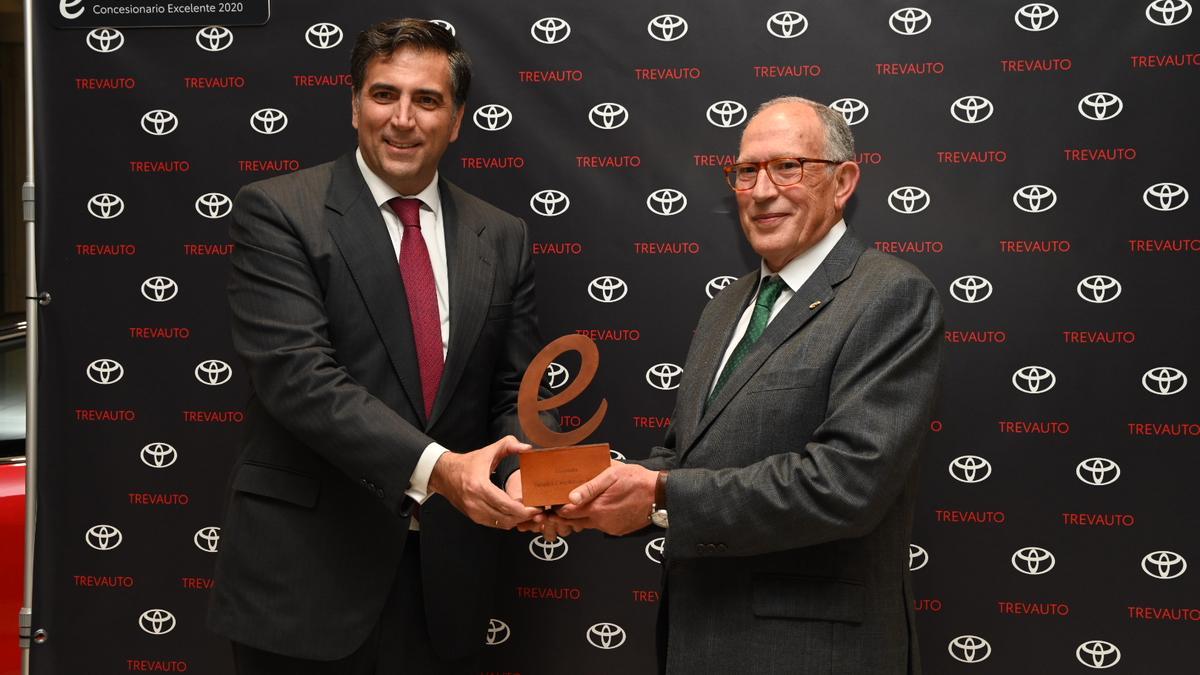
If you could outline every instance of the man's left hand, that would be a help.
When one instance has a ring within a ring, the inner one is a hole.
[[[591,480],[572,490],[569,496],[571,503],[557,509],[557,516],[589,529],[598,529],[610,535],[623,535],[646,527],[649,523],[648,518],[653,504],[658,473],[635,464],[615,463]]]

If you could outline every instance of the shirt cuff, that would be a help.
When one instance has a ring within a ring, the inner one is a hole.
[[[410,478],[410,484],[405,494],[419,504],[423,504],[432,493],[429,489],[428,484],[434,466],[441,455],[449,450],[436,442],[431,442],[423,451]]]

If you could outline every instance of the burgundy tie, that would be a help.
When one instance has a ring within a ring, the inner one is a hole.
[[[420,231],[419,209],[421,202],[416,199],[396,197],[388,201],[388,205],[396,214],[403,225],[403,235],[399,258],[399,266],[407,297],[421,380],[426,419],[430,419],[444,366],[440,318],[436,285],[428,249]]]

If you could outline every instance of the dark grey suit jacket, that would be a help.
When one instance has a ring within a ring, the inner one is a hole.
[[[672,470],[669,478],[666,583],[668,635],[667,664],[670,673],[726,672],[878,675],[919,673],[908,560],[918,450],[931,416],[938,377],[942,323],[941,303],[931,283],[910,264],[869,249],[847,232],[816,271],[767,328],[756,345],[706,410],[705,399],[739,316],[756,292],[759,273],[748,274],[721,292],[703,311],[685,365],[672,424],[665,443],[643,464]]]
[[[249,374],[253,395],[246,408],[245,444],[232,472],[209,616],[211,629],[247,645],[296,657],[329,660],[346,656],[363,642],[380,615],[406,541],[409,516],[404,493],[421,452],[433,439],[455,451],[476,449],[509,432],[519,435],[515,409],[516,393],[527,363],[540,346],[536,328],[533,269],[526,224],[443,181],[439,184],[448,258],[451,321],[446,366],[430,420],[425,415],[405,293],[386,226],[351,153],[332,163],[247,185],[235,198],[231,233],[235,246],[228,289],[234,345]],[[436,494],[422,508],[421,552],[426,611],[435,648],[444,656],[460,657],[482,646],[490,613],[499,532],[476,526]]]

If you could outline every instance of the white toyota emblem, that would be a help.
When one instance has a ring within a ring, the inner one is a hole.
[[[682,212],[687,207],[687,197],[678,190],[670,188],[662,188],[652,192],[647,198],[646,205],[651,212],[661,216],[672,216]]]
[[[1143,201],[1149,207],[1155,210],[1164,212],[1177,210],[1182,207],[1188,202],[1189,192],[1180,184],[1169,182],[1162,182],[1151,185],[1143,192]]]
[[[951,640],[948,646],[949,653],[955,660],[965,663],[976,663],[984,661],[990,656],[991,650],[990,644],[981,637],[973,635],[961,635]]]
[[[561,43],[569,37],[571,30],[570,25],[563,19],[556,17],[545,17],[533,22],[530,31],[533,38],[540,43],[550,45]]]
[[[994,111],[994,105],[986,98],[975,95],[969,95],[958,98],[952,103],[950,110],[952,117],[959,122],[970,124],[980,123],[990,118]]]
[[[103,358],[95,360],[88,365],[86,372],[88,379],[94,383],[102,385],[114,384],[122,379],[124,373],[122,364],[112,359]]]
[[[1144,373],[1142,380],[1143,387],[1151,393],[1164,396],[1177,394],[1187,386],[1187,376],[1179,369],[1168,366],[1154,367]]]
[[[957,301],[969,304],[978,303],[988,299],[992,293],[993,289],[991,282],[981,276],[973,275],[967,275],[955,279],[950,286],[951,296]]]
[[[1015,371],[1011,379],[1013,386],[1018,390],[1027,394],[1041,394],[1050,390],[1056,385],[1056,375],[1046,367],[1035,365],[1023,366]]]
[[[153,442],[144,446],[140,452],[140,459],[146,466],[157,469],[169,467],[175,463],[178,457],[178,453],[174,447],[167,443],[163,442]]]
[[[261,134],[268,135],[272,135],[283,131],[286,127],[288,123],[288,119],[285,113],[279,109],[271,108],[263,108],[252,114],[250,123],[253,130]]]
[[[202,216],[209,219],[218,219],[228,215],[232,207],[232,200],[227,196],[221,193],[214,192],[210,192],[200,195],[195,201],[194,206],[197,213]]]
[[[1039,213],[1047,211],[1056,204],[1057,196],[1054,190],[1045,185],[1031,184],[1019,188],[1013,195],[1013,202],[1016,207],[1023,211],[1030,213]]]
[[[561,537],[557,538],[554,542],[547,541],[542,535],[538,535],[530,541],[528,548],[531,555],[535,558],[542,561],[549,562],[560,560],[566,556],[569,550],[569,547],[565,538]]]
[[[570,205],[570,201],[567,195],[559,190],[545,189],[534,194],[529,201],[531,210],[540,215],[550,217],[561,215],[567,211]]]
[[[86,43],[91,50],[101,53],[110,53],[122,48],[124,41],[124,37],[122,32],[118,30],[110,28],[97,28],[90,31],[86,37]]]
[[[118,196],[111,193],[99,193],[90,198],[87,204],[87,208],[90,214],[95,217],[101,219],[111,219],[120,215],[124,209],[124,201]]]
[[[931,199],[929,193],[922,188],[915,186],[902,186],[891,191],[888,196],[888,205],[893,211],[903,214],[914,214],[925,210],[930,205]]]
[[[195,532],[193,539],[195,546],[203,552],[212,553],[217,553],[221,527],[209,526],[200,529]]]
[[[645,380],[653,388],[663,391],[667,391],[677,389],[679,385],[679,378],[683,371],[682,367],[676,364],[670,363],[658,363],[648,369],[645,374]]]
[[[648,559],[657,564],[663,564],[665,557],[665,537],[658,537],[649,541],[644,548],[645,554]]]
[[[1186,560],[1179,553],[1159,549],[1144,556],[1141,562],[1141,567],[1146,574],[1154,578],[1162,580],[1168,580],[1176,578],[1184,574],[1187,568]]]
[[[81,8],[76,11],[70,11],[74,8],[82,4],[84,0],[60,0],[59,7],[60,14],[66,19],[71,20],[76,19],[84,13],[85,9]]]
[[[141,119],[141,127],[147,133],[156,136],[163,136],[172,133],[178,126],[178,117],[173,113],[169,111],[161,109],[155,109],[144,114]]]
[[[918,545],[910,543],[909,548],[909,571],[916,571],[921,569],[927,565],[929,561],[929,555],[926,549]]]
[[[716,277],[707,282],[705,290],[707,297],[711,299],[715,297],[720,291],[727,287],[736,280],[736,277],[725,275]]]
[[[830,103],[829,108],[841,114],[849,126],[854,126],[866,120],[869,115],[869,108],[862,100],[854,98],[840,98]]]
[[[1076,659],[1085,666],[1094,669],[1107,669],[1117,664],[1121,658],[1121,652],[1114,644],[1101,640],[1091,640],[1080,644],[1076,650]]]
[[[123,537],[119,529],[114,526],[106,524],[100,524],[90,527],[85,534],[85,541],[92,549],[103,551],[107,551],[115,549],[122,543]]]
[[[1054,556],[1050,551],[1039,547],[1032,546],[1019,549],[1012,555],[1011,560],[1013,567],[1023,574],[1034,576],[1045,574],[1052,570],[1056,561]]]
[[[647,26],[647,30],[650,36],[656,40],[664,42],[669,42],[681,39],[688,31],[688,22],[680,16],[672,14],[662,14],[651,19]]]
[[[438,19],[433,19],[429,21],[442,27],[448,31],[452,36],[456,35],[456,29],[453,24],[447,21]]]
[[[628,294],[628,285],[620,278],[606,275],[595,278],[589,283],[588,294],[593,300],[603,303],[613,303],[621,300]]]
[[[610,448],[610,458],[616,461],[625,462],[627,458],[623,454],[619,452],[614,449]]]
[[[1191,4],[1186,0],[1155,0],[1147,5],[1145,15],[1150,22],[1159,26],[1168,27],[1181,24],[1189,18],[1192,12]]]
[[[603,102],[592,107],[589,111],[589,122],[594,126],[601,129],[609,130],[621,127],[628,121],[629,115],[628,111],[622,104],[611,102]]]
[[[162,635],[170,632],[176,627],[176,619],[172,613],[163,609],[150,609],[142,613],[139,618],[139,625],[143,631],[152,635]]]
[[[479,129],[487,131],[496,131],[501,130],[510,125],[513,120],[513,115],[511,111],[504,106],[497,104],[486,104],[477,109],[472,117],[475,124]]]
[[[232,368],[225,362],[214,359],[211,359],[200,362],[194,369],[194,374],[197,380],[201,383],[210,386],[218,386],[226,383],[232,378]]]
[[[931,15],[924,9],[912,7],[907,7],[894,11],[889,18],[889,27],[898,34],[908,36],[922,33],[930,27],[932,22]]]
[[[1081,299],[1094,304],[1103,304],[1113,301],[1121,294],[1122,286],[1118,280],[1110,276],[1097,274],[1086,277],[1077,284],[1077,293]]]
[[[789,10],[775,13],[768,18],[767,29],[772,36],[783,39],[793,38],[805,33],[809,25],[806,17],[798,12]]]
[[[1015,23],[1024,30],[1032,32],[1038,32],[1046,30],[1054,26],[1058,21],[1059,13],[1053,6],[1043,3],[1032,3],[1023,6],[1017,10],[1014,16]]]
[[[948,467],[950,475],[956,480],[963,483],[972,484],[982,482],[990,476],[992,469],[990,462],[982,457],[975,455],[963,455],[952,460]]]
[[[623,628],[615,624],[606,622],[602,622],[591,625],[587,632],[587,639],[590,644],[597,648],[606,650],[615,649],[623,645],[626,639],[626,634]]]
[[[1095,121],[1104,121],[1114,118],[1120,114],[1123,109],[1123,101],[1114,94],[1106,92],[1094,92],[1081,98],[1077,107],[1080,114],[1087,119]]]
[[[178,284],[173,280],[168,277],[162,276],[153,276],[143,281],[141,285],[141,293],[146,299],[156,303],[167,302],[173,299],[178,294]]]
[[[547,386],[552,389],[558,389],[565,385],[570,379],[569,372],[566,367],[557,362],[553,361],[546,367],[545,378]]]
[[[312,25],[306,30],[305,37],[306,42],[313,48],[322,49],[329,49],[338,45],[343,39],[344,34],[341,28],[333,23],[323,22]]]
[[[198,30],[195,36],[195,41],[198,46],[206,51],[213,52],[223,51],[232,45],[233,41],[233,33],[229,28],[222,26],[208,26]]]
[[[504,622],[494,618],[490,618],[485,639],[485,644],[489,646],[494,646],[506,642],[511,635],[511,628]]]
[[[708,121],[715,126],[722,128],[730,128],[738,126],[746,120],[747,110],[745,106],[739,102],[730,100],[723,100],[714,103],[708,107],[706,114]]]
[[[1096,486],[1104,486],[1109,485],[1117,481],[1121,474],[1120,466],[1111,459],[1100,457],[1093,457],[1081,461],[1076,468],[1076,474],[1079,479],[1086,484]]]

